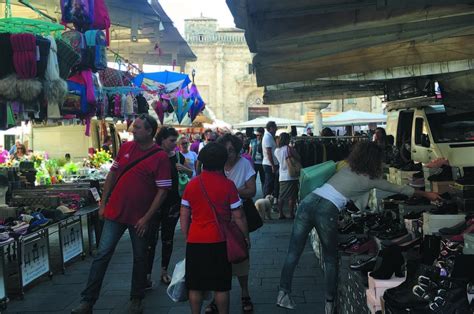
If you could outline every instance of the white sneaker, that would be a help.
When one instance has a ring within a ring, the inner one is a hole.
[[[290,309],[295,309],[296,306],[294,302],[291,298],[289,294],[281,290],[280,290],[278,294],[277,299],[276,305],[283,308]]]
[[[333,314],[335,311],[335,307],[334,302],[335,301],[331,302],[326,301],[325,306],[325,314]]]

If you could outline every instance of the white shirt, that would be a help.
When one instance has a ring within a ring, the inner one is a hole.
[[[188,151],[188,153],[185,153],[181,152],[181,154],[185,157],[186,161],[186,163],[193,171],[193,178],[196,174],[195,169],[195,163],[197,160],[197,154],[193,151]]]
[[[237,189],[241,189],[250,178],[255,175],[255,171],[252,166],[249,160],[241,157],[230,171],[225,170],[225,174],[227,178],[233,181]]]
[[[273,156],[273,159],[274,165],[278,165],[278,161],[275,156],[276,143],[274,138],[270,132],[266,131],[265,131],[262,142],[263,158],[262,164],[265,165],[271,166],[272,165],[268,159],[267,148],[271,148]]]
[[[288,169],[288,165],[286,159],[288,156],[288,147],[286,144],[285,146],[278,148],[275,149],[275,153],[273,154],[277,157],[276,158],[279,163],[279,182],[286,181],[298,180],[298,177],[291,177],[289,174]]]
[[[206,143],[202,142],[199,144],[198,151],[199,152],[204,148],[205,144]]]
[[[313,193],[314,193],[330,201],[331,202],[340,210],[344,209],[345,206],[347,202],[348,201],[346,197],[339,192],[331,185],[327,183],[324,184],[324,185],[314,190]]]

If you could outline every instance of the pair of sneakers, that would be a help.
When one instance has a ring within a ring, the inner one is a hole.
[[[280,307],[293,310],[296,306],[295,302],[292,300],[291,296],[287,292],[280,290],[278,293],[276,305]],[[327,301],[325,305],[325,314],[334,314],[335,312],[335,306],[334,302],[331,302]]]

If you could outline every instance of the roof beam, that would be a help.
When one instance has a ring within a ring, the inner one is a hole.
[[[347,74],[383,70],[389,67],[405,66],[415,64],[419,64],[469,59],[474,58],[474,35],[458,37],[447,38],[432,42],[427,41],[419,43],[410,42],[398,43],[361,49],[339,54],[311,60],[307,62],[293,62],[280,64],[267,67],[256,67],[257,75],[257,82],[258,86],[270,85],[288,82],[302,81]]]
[[[416,43],[426,41],[434,41],[451,36],[470,35],[474,35],[474,23],[461,24],[442,26],[438,29],[429,28],[433,32],[427,32],[426,28],[415,29],[408,31],[400,31],[399,33],[385,34],[364,38],[355,38],[351,40],[346,40],[343,44],[339,43],[321,43],[309,46],[300,52],[288,53],[288,51],[280,51],[280,53],[268,54],[264,52],[257,54],[253,61],[255,65],[264,67],[279,64],[295,62],[304,62],[319,58],[360,49],[387,44],[392,44],[401,43],[409,41],[413,41]]]

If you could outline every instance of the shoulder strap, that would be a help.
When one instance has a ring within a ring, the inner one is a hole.
[[[115,185],[116,185],[126,172],[127,172],[131,169],[136,165],[142,161],[153,155],[158,152],[162,150],[162,149],[158,147],[159,148],[154,149],[142,157],[135,160],[126,166],[126,168],[125,168],[117,179]]]
[[[208,202],[213,212],[219,231],[224,239],[225,241],[225,236],[221,228],[221,226],[217,215],[217,211],[214,205],[211,201],[204,186],[201,176],[197,177],[199,178],[200,185],[204,195]]]

